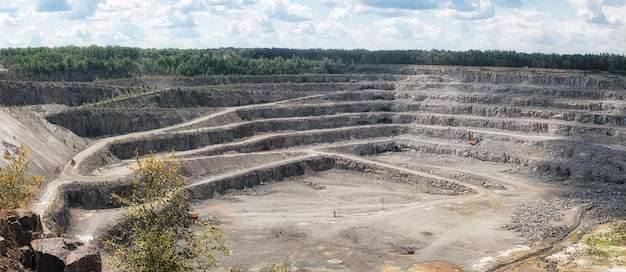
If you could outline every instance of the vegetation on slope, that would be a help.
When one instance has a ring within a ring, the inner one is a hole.
[[[0,221],[5,222],[6,215],[9,210],[26,207],[31,199],[36,195],[37,190],[41,185],[45,178],[37,175],[27,178],[27,174],[29,162],[27,158],[32,152],[21,143],[19,149],[15,151],[15,154],[6,153],[4,158],[9,162],[5,166],[0,168]]]
[[[357,64],[397,64],[520,67],[593,70],[626,73],[626,56],[613,54],[577,54],[561,55],[557,54],[525,53],[495,50],[483,51],[476,50],[462,51],[426,50],[386,50],[372,51],[360,49],[351,50],[329,49],[244,48],[194,49],[146,49],[116,46],[99,47],[94,45],[89,47],[69,46],[60,47],[14,48],[0,49],[0,64],[11,71],[41,74],[65,74],[67,79],[71,79],[70,75],[78,75],[86,73],[98,78],[124,78],[143,75],[160,76],[195,76],[218,75],[268,75],[310,73],[340,73],[346,65]]]
[[[180,161],[175,160],[174,154],[158,159],[153,152],[148,159],[140,159],[136,151],[137,168],[133,169],[136,176],[130,196],[113,195],[117,200],[128,207],[122,223],[125,227],[120,237],[103,240],[106,249],[112,252],[113,256],[108,265],[116,267],[124,271],[191,271],[195,269],[206,269],[218,265],[212,251],[218,251],[227,254],[231,251],[220,242],[220,231],[213,225],[200,219],[196,223],[188,216],[189,196],[185,190],[186,179],[177,173],[182,165]],[[199,225],[205,226],[204,236],[197,235],[192,228]]]
[[[619,221],[621,222],[612,223],[599,226],[596,230],[589,234],[583,235],[582,243],[587,246],[586,251],[587,254],[595,257],[594,262],[609,265],[613,264],[618,265],[622,265],[626,264],[626,260],[623,258],[626,253],[626,221]]]
[[[29,161],[27,159],[31,152],[24,144],[20,144],[20,147],[13,154],[7,153],[4,158],[9,162],[4,167],[0,167],[0,271],[7,271],[15,268],[17,264],[21,261],[22,255],[17,249],[14,235],[8,224],[9,211],[20,208],[25,208],[29,202],[36,194],[37,190],[43,182],[46,177],[35,175],[27,178]],[[9,252],[8,257],[3,256],[5,252]]]

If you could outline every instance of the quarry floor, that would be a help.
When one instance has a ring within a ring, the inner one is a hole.
[[[432,167],[453,174],[472,172],[476,176],[490,177],[489,182],[504,185],[507,189],[499,190],[481,189],[480,193],[461,196],[440,196],[414,192],[410,185],[385,181],[373,176],[342,170],[331,170],[268,184],[244,192],[232,191],[220,197],[196,203],[192,206],[202,217],[215,216],[221,221],[225,242],[233,248],[234,254],[220,260],[225,267],[236,265],[258,269],[273,263],[280,263],[296,271],[412,271],[417,271],[419,263],[442,262],[467,271],[485,271],[494,265],[530,250],[516,232],[502,228],[503,224],[510,221],[511,213],[518,205],[534,201],[552,192],[559,192],[570,188],[527,179],[521,176],[502,174],[503,168],[486,166],[478,169],[473,165],[442,163]],[[424,164],[412,154],[392,153],[367,158],[381,163]],[[563,221],[574,221],[574,216],[564,216]]]

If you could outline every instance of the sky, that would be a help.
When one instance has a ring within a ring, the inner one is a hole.
[[[77,45],[115,45],[148,48],[186,48],[255,47],[361,49],[376,50],[387,49],[496,50],[566,54],[607,53],[626,55],[626,0],[452,0],[448,1],[426,0],[145,0],[1,0],[0,5],[0,48]]]

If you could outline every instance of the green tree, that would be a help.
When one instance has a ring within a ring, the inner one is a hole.
[[[12,253],[6,255],[11,256],[7,258],[0,256],[0,271],[6,271],[12,268],[16,264],[20,262],[22,255],[17,248],[11,231],[7,229],[8,225],[7,217],[10,210],[26,207],[30,201],[36,194],[37,190],[43,182],[45,177],[37,175],[27,177],[29,161],[27,159],[31,152],[22,142],[14,155],[7,152],[4,158],[9,162],[4,167],[0,167],[0,235],[10,234],[3,238],[8,240],[8,246],[7,251]]]
[[[153,151],[147,159],[140,159],[136,149],[135,153],[138,166],[134,169],[135,177],[131,194],[126,197],[116,195],[112,197],[127,206],[125,217],[120,223],[124,225],[122,236],[104,240],[103,244],[105,249],[111,252],[113,257],[107,265],[116,267],[124,271],[156,272],[161,271],[188,271],[219,266],[214,253],[230,254],[228,247],[222,243],[220,230],[210,223],[201,220],[195,221],[188,217],[189,196],[185,189],[186,179],[178,173],[182,163],[174,158],[174,153],[169,156],[164,155],[161,159],[157,158]]]
[[[20,208],[25,208],[35,195],[38,189],[46,178],[38,175],[27,177],[29,162],[27,158],[31,153],[31,150],[26,147],[22,142],[20,146],[14,154],[6,153],[4,157],[8,162],[4,167],[0,167],[0,217],[4,223],[8,210]]]

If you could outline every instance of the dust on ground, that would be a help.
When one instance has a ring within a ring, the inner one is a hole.
[[[529,247],[521,247],[525,242],[515,233],[502,228],[502,224],[510,221],[510,213],[520,203],[531,202],[538,198],[541,190],[555,190],[554,186],[533,184],[530,189],[518,185],[528,181],[519,180],[508,183],[504,181],[518,178],[500,173],[500,181],[508,190],[494,190],[484,194],[464,196],[445,196],[417,192],[408,184],[385,181],[375,176],[340,170],[331,170],[255,187],[256,193],[231,193],[194,204],[193,208],[201,212],[201,217],[212,215],[221,219],[224,236],[224,241],[233,248],[234,254],[221,260],[224,267],[236,265],[257,269],[272,263],[281,263],[295,271],[411,271],[416,265],[426,262],[443,262],[468,271],[482,271],[510,255],[502,252],[512,252],[520,248],[527,252]],[[515,200],[503,203],[502,198]]]

